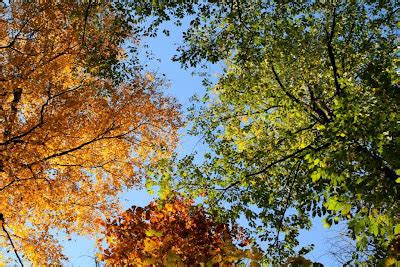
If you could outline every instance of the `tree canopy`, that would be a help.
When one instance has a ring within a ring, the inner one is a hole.
[[[96,228],[92,221],[97,217],[104,218],[119,212],[118,193],[141,182],[144,176],[143,166],[167,155],[177,139],[176,131],[180,124],[179,107],[172,98],[164,96],[161,91],[163,81],[137,69],[134,63],[127,58],[123,47],[128,38],[135,38],[131,24],[110,4],[98,4],[89,1],[89,3],[15,3],[9,6],[1,6],[0,29],[0,114],[0,212],[3,231],[0,241],[1,247],[11,247],[20,252],[19,256],[38,264],[60,263],[65,257],[54,233],[61,235],[95,233]]]
[[[228,1],[224,2],[200,1],[193,5],[171,5],[164,8],[162,14],[154,7],[151,15],[163,19],[164,13],[179,17],[183,13],[196,15],[184,37],[185,41],[175,59],[181,61],[184,66],[196,66],[204,61],[213,62],[223,61],[225,66],[222,76],[204,97],[195,102],[190,119],[194,125],[190,132],[202,138],[212,151],[204,156],[204,163],[198,164],[193,154],[175,163],[167,162],[154,177],[163,185],[169,180],[175,189],[182,190],[192,197],[206,194],[206,202],[215,213],[226,219],[236,220],[244,215],[264,245],[266,257],[273,262],[282,263],[297,250],[298,229],[310,229],[312,217],[321,217],[327,227],[340,221],[347,223],[349,237],[357,242],[357,251],[349,262],[366,261],[393,260],[398,253],[394,248],[399,240],[400,163],[399,158],[400,97],[398,71],[398,7],[395,1],[387,2],[316,3],[312,2]],[[221,203],[229,204],[226,209]]]
[[[226,264],[233,263],[241,259],[261,259],[260,254],[257,249],[248,246],[251,242],[239,226],[230,227],[226,224],[214,222],[210,216],[201,206],[193,205],[193,201],[183,199],[181,196],[171,196],[159,203],[152,202],[144,208],[133,206],[116,218],[102,223],[107,247],[102,249],[103,253],[100,255],[100,259],[105,260],[107,264],[149,265],[162,266],[192,266],[196,264]],[[240,249],[247,246],[247,249]]]
[[[400,106],[398,2],[394,1],[307,2],[254,0],[196,1],[137,1],[38,3],[0,3],[0,243],[19,263],[60,264],[65,260],[59,240],[71,234],[103,234],[99,256],[109,264],[122,264],[191,265],[197,263],[236,263],[241,258],[261,259],[253,247],[262,248],[264,263],[310,265],[304,257],[313,247],[302,247],[298,240],[300,229],[309,229],[318,217],[326,227],[339,223],[346,225],[346,235],[354,244],[354,250],[345,258],[346,264],[393,264],[400,259]],[[190,23],[174,58],[186,68],[218,63],[223,66],[222,74],[203,97],[195,97],[187,119],[191,127],[189,133],[200,137],[209,150],[199,158],[195,153],[179,158],[173,153],[178,139],[178,130],[183,124],[177,100],[162,93],[165,81],[141,66],[139,45],[143,37],[154,37],[168,19],[179,25],[187,19]],[[145,180],[148,186],[158,186],[161,199],[143,208],[134,206],[123,213],[117,194]],[[248,222],[245,238],[234,226],[244,219]],[[189,199],[201,201],[203,205],[197,206]]]

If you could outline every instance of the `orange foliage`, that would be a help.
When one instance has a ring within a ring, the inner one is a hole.
[[[193,266],[198,263],[208,263],[229,264],[243,258],[255,258],[254,253],[249,250],[240,249],[233,243],[237,241],[241,247],[250,245],[250,240],[245,237],[240,228],[235,230],[229,229],[228,225],[214,222],[201,207],[192,205],[194,201],[187,201],[180,197],[173,197],[159,206],[154,202],[143,208],[134,206],[123,213],[114,220],[101,223],[104,227],[105,241],[107,245],[106,250],[101,247],[102,240],[100,240],[100,248],[102,252],[98,257],[108,264],[127,264],[133,266],[140,266],[152,264],[159,266],[183,265],[188,266]]]
[[[123,22],[121,15],[108,4],[101,4],[71,1],[62,1],[57,3],[27,4],[13,4],[9,7],[0,7],[0,212],[4,217],[4,223],[12,234],[17,250],[24,254],[25,258],[35,263],[58,263],[65,258],[51,230],[60,230],[67,233],[90,234],[98,230],[93,223],[94,218],[110,216],[120,210],[116,195],[123,189],[140,182],[144,175],[142,165],[166,156],[177,140],[176,131],[180,124],[178,108],[173,99],[163,96],[158,89],[162,84],[151,75],[130,72],[130,81],[118,82],[112,76],[119,73],[112,68],[124,57],[123,42],[132,35],[130,25]],[[11,245],[1,234],[0,246],[5,247]]]

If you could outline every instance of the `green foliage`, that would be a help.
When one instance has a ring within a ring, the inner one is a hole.
[[[400,94],[398,72],[398,8],[395,1],[387,2],[324,4],[310,2],[304,4],[255,1],[201,2],[190,6],[175,4],[165,7],[159,18],[166,12],[172,15],[186,12],[197,15],[184,35],[185,42],[180,48],[180,54],[175,58],[187,66],[196,66],[204,60],[212,62],[224,60],[226,67],[224,74],[215,87],[209,89],[208,96],[195,102],[204,102],[202,108],[193,107],[190,119],[194,124],[191,133],[202,137],[211,150],[201,165],[196,164],[194,155],[190,155],[179,161],[176,169],[172,167],[174,163],[166,162],[164,167],[159,166],[162,182],[182,190],[191,197],[202,196],[213,211],[224,219],[235,220],[244,215],[259,238],[266,243],[266,254],[274,262],[283,262],[285,258],[294,255],[299,229],[311,227],[311,217],[323,217],[325,226],[342,221],[347,222],[352,237],[357,241],[357,249],[362,251],[372,246],[376,249],[368,256],[371,262],[387,257],[389,247],[399,239],[400,199],[399,173],[400,163]],[[152,10],[152,16],[157,17],[158,11]]]

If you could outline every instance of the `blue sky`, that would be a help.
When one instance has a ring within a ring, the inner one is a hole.
[[[148,61],[149,69],[165,75],[169,81],[170,86],[165,93],[176,97],[181,104],[184,111],[190,104],[189,98],[195,94],[201,95],[206,92],[202,84],[202,77],[192,75],[193,69],[186,70],[181,68],[180,64],[171,60],[176,50],[177,44],[181,42],[181,33],[182,29],[175,26],[172,23],[165,26],[170,30],[169,38],[161,34],[156,38],[145,40],[156,58],[160,59],[160,61],[154,60]],[[300,237],[300,241],[303,246],[312,243],[316,244],[315,250],[307,255],[311,260],[320,262],[327,266],[338,266],[327,253],[330,247],[327,241],[332,241],[339,228],[327,229],[323,228],[321,219],[315,219],[313,228],[309,231],[302,231]],[[65,248],[65,252],[69,258],[68,266],[94,266],[94,258],[95,250],[93,240],[74,236],[73,240],[64,242]],[[133,205],[145,206],[154,198],[144,190],[137,189],[124,193],[121,197],[123,204],[127,208]],[[187,136],[182,136],[178,152],[182,155],[193,151],[193,149],[205,149],[198,142],[198,138]],[[217,65],[210,65],[207,71],[211,78],[216,78],[221,67]]]

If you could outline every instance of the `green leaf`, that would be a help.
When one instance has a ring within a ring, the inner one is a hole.
[[[364,220],[360,220],[355,222],[354,230],[356,235],[358,235],[365,230],[365,224]]]
[[[374,236],[378,236],[379,232],[379,225],[376,223],[374,223],[370,225],[369,232],[373,234]]]
[[[350,211],[352,207],[350,204],[344,204],[342,208],[341,213],[343,215],[347,215]]]
[[[400,234],[400,224],[397,224],[394,229],[394,233],[395,235]]]
[[[332,224],[331,221],[330,221],[325,218],[323,220],[323,224],[324,228],[330,228]]]
[[[321,173],[318,171],[316,171],[312,173],[311,176],[313,182],[317,182],[321,177]]]

